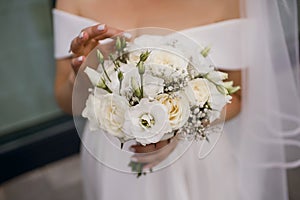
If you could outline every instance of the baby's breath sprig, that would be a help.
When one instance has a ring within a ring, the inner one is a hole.
[[[210,107],[207,101],[203,106],[195,106],[191,107],[191,110],[189,118],[186,124],[181,128],[179,130],[180,135],[185,139],[190,140],[194,140],[192,139],[199,140],[206,140],[209,142],[208,136],[206,132],[206,130],[210,125],[210,123],[208,111],[212,109]]]
[[[188,77],[172,77],[171,81],[166,81],[164,87],[164,92],[167,93],[171,93],[176,92],[181,90],[185,87],[187,86],[188,82]]]
[[[98,48],[97,50],[97,57],[102,67],[104,73],[107,79],[111,82],[111,80],[108,75],[104,65],[104,57],[100,50]]]

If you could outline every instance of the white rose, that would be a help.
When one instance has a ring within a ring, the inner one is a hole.
[[[190,110],[189,103],[187,99],[184,95],[177,95],[173,97],[167,94],[161,94],[157,96],[156,99],[167,108],[169,117],[169,121],[171,126],[173,130],[179,129],[181,127],[186,123],[188,119],[190,114]]]
[[[86,102],[86,106],[83,111],[82,114],[83,117],[88,119],[90,123],[89,122],[89,127],[91,131],[99,130],[100,128],[100,124],[98,120],[96,115],[99,111],[101,107],[101,103],[99,99],[94,96],[95,95],[90,94]]]
[[[189,103],[187,99],[184,95],[178,95],[173,97],[167,94],[161,94],[157,96],[156,99],[167,108],[169,116],[169,120],[170,124],[171,125],[173,130],[179,129],[181,127],[186,123],[189,117],[190,113],[190,108]]]
[[[211,93],[210,95],[210,90],[208,86],[208,81],[205,79],[201,78],[197,78],[188,82],[188,86],[185,89],[185,93],[187,96],[192,105],[198,105],[202,106],[209,100]]]
[[[137,142],[141,143],[143,145],[159,142],[164,135],[172,130],[168,118],[168,112],[165,106],[155,101],[151,102],[147,99],[142,99],[139,104],[135,106],[130,108],[126,113],[126,120],[124,124],[124,132],[130,137],[135,138]]]
[[[168,46],[163,46],[159,48],[161,49],[152,50],[150,54],[148,59],[147,59],[146,63],[149,64],[168,67],[176,71],[183,76],[188,74],[187,68],[188,64],[188,62],[185,58],[182,52],[181,52],[177,49],[172,48]]]
[[[101,105],[99,109],[97,109],[96,116],[101,126],[101,128],[108,132],[108,133],[112,135],[120,138],[124,138],[125,136],[122,130],[125,119],[125,114],[129,107],[128,101],[123,97],[118,95],[112,94],[106,94],[100,99],[101,103]]]

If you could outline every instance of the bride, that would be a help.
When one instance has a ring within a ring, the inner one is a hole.
[[[55,86],[55,93],[58,104],[67,113],[72,113],[72,91],[76,75],[80,66],[85,60],[88,54],[99,42],[104,44],[108,38],[120,33],[127,37],[131,37],[125,30],[143,27],[161,27],[179,31],[198,42],[205,42],[213,47],[211,57],[219,69],[229,74],[229,80],[234,81],[236,85],[242,85],[242,69],[251,63],[248,58],[244,59],[242,44],[250,46],[254,44],[242,40],[245,21],[241,19],[242,11],[248,10],[237,0],[213,0],[209,1],[199,0],[165,0],[161,1],[139,0],[114,0],[108,1],[86,0],[58,0],[54,10],[55,56],[57,60],[57,68]],[[248,150],[255,147],[254,152],[266,145],[257,145],[254,139],[240,132],[244,126],[248,131],[255,130],[252,125],[244,122],[239,115],[241,109],[242,93],[239,92],[233,95],[232,103],[227,106],[225,131],[218,144],[210,155],[205,160],[198,160],[195,154],[197,146],[193,145],[182,157],[170,166],[138,179],[131,174],[126,174],[104,166],[97,159],[97,155],[91,155],[89,149],[96,149],[100,146],[105,149],[105,145],[99,140],[95,141],[86,127],[83,135],[82,164],[85,193],[85,198],[89,200],[109,199],[151,199],[194,200],[198,199],[221,200],[238,200],[242,199],[261,200],[282,200],[287,199],[286,184],[284,180],[285,167],[275,169],[271,168],[264,173],[249,165],[257,162],[251,156]],[[168,157],[176,146],[174,141],[164,154],[148,160],[147,168],[152,168]],[[167,145],[166,140],[154,145],[148,145],[144,147],[137,145],[131,146],[133,152],[149,152]],[[280,176],[272,185],[266,187],[266,192],[262,189],[264,182],[274,172]],[[244,143],[247,139],[253,146],[244,148]],[[259,110],[256,116],[264,115],[263,111]],[[251,93],[253,88],[249,87],[247,92]],[[249,3],[253,11],[254,3]],[[242,113],[246,117],[251,112]],[[251,74],[251,69],[247,69],[247,73]],[[249,155],[248,161],[242,161]],[[299,116],[297,110],[293,114]],[[108,155],[109,151],[101,152]],[[73,54],[68,53],[70,48]],[[284,161],[280,158],[275,161]],[[276,145],[276,150],[281,148]]]

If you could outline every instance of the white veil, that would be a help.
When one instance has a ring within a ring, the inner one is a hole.
[[[287,169],[300,167],[300,89],[299,85],[300,79],[299,68],[298,35],[297,12],[297,4],[296,0],[246,0],[244,5],[246,21],[244,29],[244,37],[243,44],[245,48],[244,55],[245,62],[248,66],[243,75],[244,80],[243,89],[243,102],[241,116],[240,132],[234,137],[238,138],[236,154],[239,162],[240,188],[242,192],[242,199],[249,200],[288,200],[287,175]]]

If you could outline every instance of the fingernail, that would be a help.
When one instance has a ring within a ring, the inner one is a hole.
[[[85,57],[82,56],[78,57],[77,61],[78,60],[80,62],[82,62],[84,58]]]
[[[82,39],[84,36],[84,31],[83,31],[79,34],[79,38]]]
[[[132,36],[130,33],[126,32],[124,32],[123,35],[125,38],[130,39]]]
[[[99,31],[103,31],[105,28],[105,24],[102,24],[97,27],[97,28]]]

